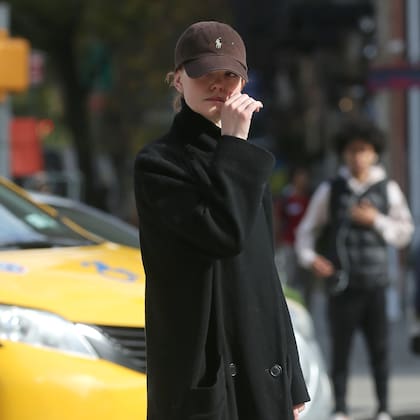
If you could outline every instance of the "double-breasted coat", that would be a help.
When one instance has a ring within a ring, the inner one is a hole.
[[[293,420],[293,406],[309,400],[300,365],[289,314],[274,262],[270,195],[267,183],[275,161],[271,153],[244,140],[222,135],[218,127],[192,110],[184,103],[167,134],[138,152],[135,163],[135,194],[138,213],[142,257],[146,275],[146,329],[148,396],[148,420]]]

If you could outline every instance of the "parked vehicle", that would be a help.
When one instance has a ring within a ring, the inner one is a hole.
[[[61,216],[65,216],[72,220],[82,227],[109,241],[137,248],[139,248],[139,237],[137,228],[130,224],[122,220],[103,211],[76,200],[71,199],[51,194],[32,191],[28,191],[33,199],[40,203],[46,204],[56,209]]]
[[[0,370],[0,419],[11,420],[85,420],[146,419],[146,374],[144,319],[144,275],[138,250],[101,240],[76,225],[58,218],[53,209],[41,208],[30,200],[28,195],[12,183],[0,178]]]
[[[288,298],[287,301],[293,325],[303,373],[311,399],[311,401],[306,404],[305,409],[299,416],[299,420],[327,420],[330,418],[333,406],[332,395],[332,390],[329,377],[326,369],[324,359],[318,342],[315,337],[314,326],[311,316],[304,306],[296,301]]]

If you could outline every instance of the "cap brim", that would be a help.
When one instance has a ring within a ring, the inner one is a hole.
[[[233,58],[229,56],[221,55],[207,55],[184,63],[184,67],[188,76],[191,78],[197,78],[214,71],[225,70],[230,71],[236,74],[242,78],[246,81],[248,81],[248,77],[246,68],[239,62]]]

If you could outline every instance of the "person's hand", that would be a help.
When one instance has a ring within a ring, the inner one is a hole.
[[[247,140],[252,117],[254,112],[258,112],[263,106],[262,102],[256,100],[246,94],[237,93],[226,100],[222,108],[221,115],[221,135],[228,135]]]
[[[299,414],[303,411],[305,407],[305,403],[304,403],[294,406],[293,411],[294,416],[294,420],[298,420],[299,418]]]
[[[350,210],[350,216],[353,221],[361,225],[368,226],[372,226],[379,212],[369,201],[365,200],[353,206]]]
[[[335,271],[334,264],[333,266],[332,262],[320,255],[317,255],[314,260],[311,267],[314,274],[318,277],[325,278],[331,276]]]

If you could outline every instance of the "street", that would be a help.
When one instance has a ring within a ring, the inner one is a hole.
[[[413,354],[409,351],[408,324],[403,314],[391,322],[391,371],[390,394],[390,410],[394,420],[420,420],[420,357]],[[348,390],[348,405],[354,420],[370,420],[375,411],[375,403],[373,382],[369,372],[367,356],[361,336],[357,335],[353,343],[353,351],[351,356],[350,367],[351,375]],[[328,350],[328,335],[325,322],[325,297],[318,291],[314,297],[313,313],[316,332],[328,366],[329,361]]]

